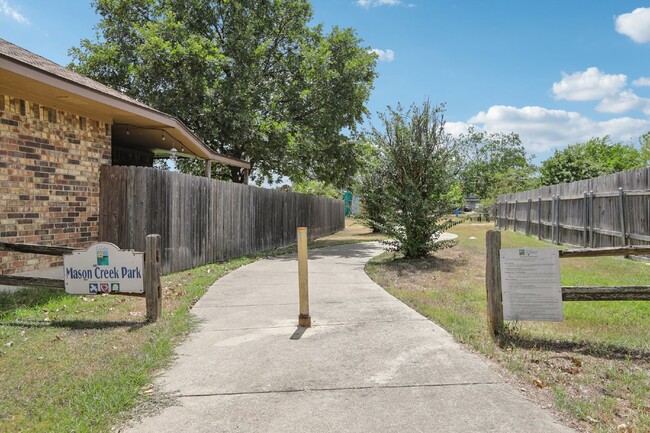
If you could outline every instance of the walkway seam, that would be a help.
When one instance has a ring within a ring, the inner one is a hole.
[[[506,383],[504,380],[500,382],[468,382],[454,383],[432,384],[391,385],[385,385],[349,387],[317,388],[290,389],[286,390],[276,390],[240,392],[213,393],[181,394],[176,397],[181,398],[193,398],[210,397],[233,396],[261,395],[268,394],[283,394],[307,392],[325,392],[348,391],[364,390],[387,389],[401,389],[432,388],[461,387],[483,385],[500,385]]]

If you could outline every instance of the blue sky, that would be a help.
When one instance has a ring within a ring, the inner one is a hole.
[[[428,98],[434,103],[446,102],[447,130],[458,134],[470,124],[494,132],[518,132],[527,149],[542,160],[558,148],[596,136],[609,135],[618,140],[636,142],[640,135],[650,130],[650,1],[560,0],[528,1],[519,0],[469,1],[433,0],[313,0],[314,23],[322,22],[327,29],[334,25],[355,28],[365,45],[381,54],[378,69],[379,76],[369,103],[370,112],[384,111],[387,105],[419,103]],[[61,64],[68,64],[67,50],[82,38],[92,37],[97,19],[89,1],[0,0],[0,37]]]

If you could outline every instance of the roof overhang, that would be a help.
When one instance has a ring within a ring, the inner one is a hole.
[[[7,94],[40,104],[59,109],[115,125],[114,133],[119,135],[119,141],[123,143],[135,143],[140,147],[144,147],[160,154],[175,148],[179,151],[179,155],[188,155],[250,170],[250,163],[214,152],[180,121],[174,117],[142,104],[130,102],[71,81],[18,61],[0,54],[0,93]],[[136,130],[138,134],[137,144],[134,137]],[[127,126],[133,126],[132,132]]]

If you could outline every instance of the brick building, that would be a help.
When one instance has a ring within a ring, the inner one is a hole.
[[[154,158],[164,158],[173,153],[205,160],[207,170],[212,161],[246,169],[251,168],[246,162],[215,153],[178,120],[86,77],[80,75],[0,38],[0,241],[7,242],[84,247],[98,240],[100,165],[153,165]],[[30,255],[0,251],[0,272],[4,274],[18,273],[62,265],[61,257]]]

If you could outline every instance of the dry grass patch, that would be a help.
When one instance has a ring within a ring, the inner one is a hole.
[[[650,302],[564,302],[565,321],[560,323],[524,322],[510,325],[506,336],[496,343],[488,335],[486,322],[485,267],[485,233],[493,224],[461,224],[450,231],[459,234],[458,246],[437,252],[430,258],[418,260],[404,260],[387,253],[368,263],[367,271],[371,278],[394,295],[446,329],[459,341],[468,345],[492,359],[509,371],[530,398],[555,411],[568,424],[582,431],[599,432],[619,431],[650,432]],[[650,272],[648,264],[615,257],[562,259],[562,285],[647,285]],[[549,244],[511,232],[502,232],[502,247],[554,247]]]

